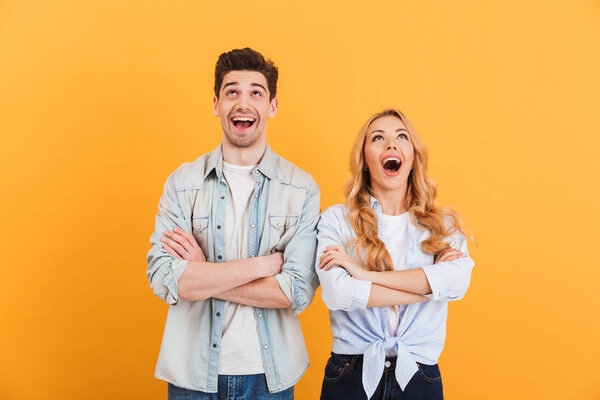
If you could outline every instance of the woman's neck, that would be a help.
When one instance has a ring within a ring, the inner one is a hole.
[[[408,210],[405,203],[406,193],[406,187],[395,190],[387,190],[373,189],[372,192],[373,197],[375,197],[381,207],[383,214],[390,215],[400,215],[404,213]]]

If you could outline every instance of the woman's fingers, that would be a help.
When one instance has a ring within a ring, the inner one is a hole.
[[[438,254],[436,258],[435,263],[443,262],[448,261],[452,261],[464,256],[466,255],[459,250],[451,248],[445,250]]]

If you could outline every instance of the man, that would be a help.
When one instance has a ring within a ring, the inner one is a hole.
[[[276,93],[278,71],[274,64],[252,49],[247,48],[220,54],[215,70],[214,115],[219,116],[224,138],[217,149],[177,169],[167,180],[160,203],[148,258],[147,276],[154,293],[170,305],[155,376],[169,382],[169,399],[293,399],[293,386],[307,369],[309,361],[297,315],[310,304],[318,284],[314,266],[316,247],[316,226],[319,216],[320,190],[311,176],[275,154],[266,143],[267,120],[274,117],[278,108]]]

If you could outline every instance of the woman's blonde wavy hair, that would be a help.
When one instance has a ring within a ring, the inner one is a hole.
[[[348,212],[348,220],[356,235],[346,246],[347,251],[351,246],[356,248],[359,261],[368,269],[374,271],[393,270],[393,263],[390,255],[378,234],[377,216],[370,204],[371,189],[369,172],[365,168],[364,147],[369,127],[376,119],[387,116],[394,116],[402,121],[410,133],[410,140],[414,148],[414,156],[413,167],[408,177],[405,205],[408,210],[411,221],[420,229],[429,231],[431,236],[422,242],[422,250],[427,253],[436,255],[451,246],[442,239],[456,232],[464,233],[463,223],[458,213],[449,208],[438,207],[434,204],[436,199],[437,191],[435,184],[427,175],[428,152],[426,147],[403,113],[395,109],[387,109],[370,117],[360,130],[354,142],[350,157],[350,166],[351,176],[344,188]]]

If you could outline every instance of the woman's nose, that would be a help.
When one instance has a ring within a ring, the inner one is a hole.
[[[392,143],[391,143],[387,145],[386,150],[397,150],[396,145]]]

